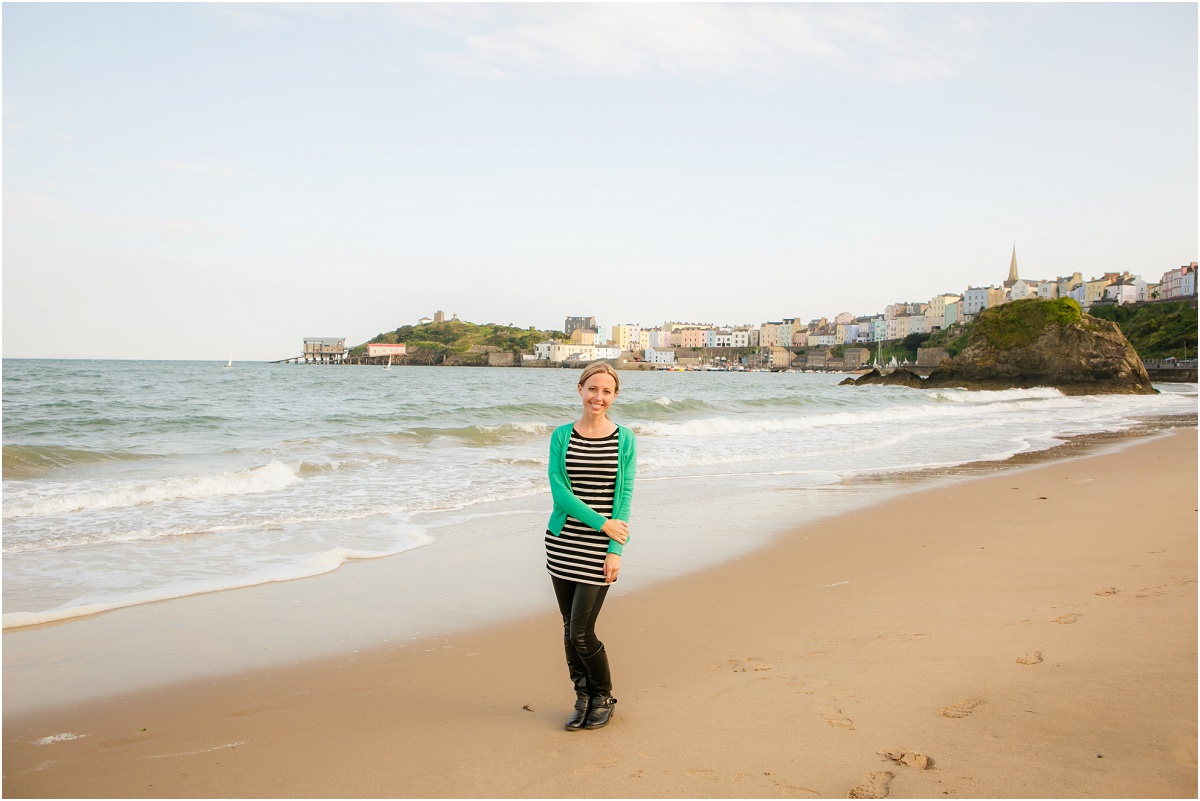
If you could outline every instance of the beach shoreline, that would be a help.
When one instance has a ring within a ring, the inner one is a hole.
[[[603,732],[564,733],[560,721],[569,706],[553,605],[532,616],[449,635],[425,636],[403,649],[375,649],[52,708],[5,714],[4,792],[10,796],[547,796],[844,797],[853,790],[895,796],[1194,796],[1196,792],[1196,431],[1190,428],[1073,456],[921,489],[806,526],[715,568],[659,582],[615,599],[599,633],[610,644],[620,701],[613,724]],[[899,764],[878,753],[908,751],[933,759],[929,770]]]
[[[429,544],[394,557],[350,561],[328,572],[300,579],[194,594],[4,631],[5,711],[19,714],[166,687],[375,650],[410,648],[429,638],[463,635],[539,612],[545,605],[540,541],[527,535],[545,519],[544,496],[490,505],[488,513],[448,519]],[[902,471],[842,473],[836,483],[797,488],[773,483],[767,474],[712,503],[708,494],[724,487],[674,479],[642,479],[635,528],[651,535],[638,537],[636,566],[610,594],[612,600],[758,551],[796,527],[883,503],[904,494],[1086,454],[1123,448],[1143,437],[1176,427],[1196,427],[1195,414],[1149,418],[1126,430],[1077,435],[1051,447],[1023,452],[1004,459]]]

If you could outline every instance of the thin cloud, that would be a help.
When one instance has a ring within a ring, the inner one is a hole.
[[[463,50],[430,55],[427,60],[435,67],[464,75],[495,78],[552,75],[595,75],[634,79],[668,77],[702,79],[738,77],[791,81],[838,75],[885,82],[905,83],[953,78],[957,73],[954,63],[969,51],[957,13],[940,6],[934,13],[908,7],[793,4],[584,4],[502,7],[485,17],[475,8],[455,19],[453,6],[438,14],[408,14],[407,21],[459,35]]]

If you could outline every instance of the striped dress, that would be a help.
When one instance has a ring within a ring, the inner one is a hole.
[[[565,467],[574,495],[605,518],[611,518],[618,464],[618,430],[603,438],[585,438],[572,429],[565,456]],[[559,536],[547,531],[545,537],[547,568],[552,576],[580,583],[598,585],[606,584],[603,567],[609,543],[608,535],[593,529],[569,515]]]

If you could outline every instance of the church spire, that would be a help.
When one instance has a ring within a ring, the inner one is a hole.
[[[1015,247],[1015,242],[1014,242],[1009,272],[1007,280],[1005,282],[1005,287],[1010,287],[1019,280]]]

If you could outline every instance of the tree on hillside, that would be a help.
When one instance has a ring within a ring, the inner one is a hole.
[[[1116,322],[1142,359],[1160,359],[1172,356],[1178,358],[1195,357],[1197,352],[1197,310],[1185,302],[1149,303],[1105,306],[1094,306],[1088,311],[1091,316]]]

